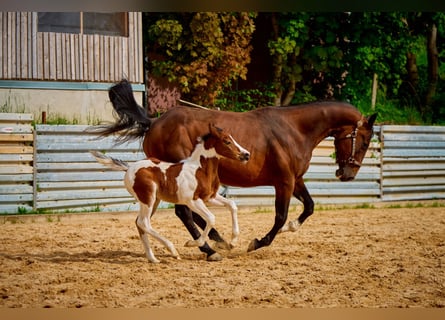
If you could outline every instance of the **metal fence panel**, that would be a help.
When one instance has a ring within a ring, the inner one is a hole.
[[[431,126],[387,126],[382,127],[383,152],[382,159],[382,200],[386,201],[401,200],[418,200],[440,198],[445,198],[445,127]]]
[[[140,151],[140,141],[116,145],[113,136],[98,140],[96,135],[84,131],[89,126],[75,125],[36,125],[36,188],[35,209],[40,210],[56,211],[73,210],[99,210],[104,211],[127,210],[137,210],[136,200],[126,191],[123,181],[124,172],[112,171],[97,162],[95,158],[90,154],[89,150],[99,150],[117,158],[123,159],[130,162],[143,159],[144,155]]]
[[[31,114],[10,113],[0,113],[0,212],[7,213],[16,213],[21,210],[27,211],[32,209],[33,201],[33,175],[34,171],[33,164],[34,157],[33,136],[33,129],[32,125],[33,117]]]

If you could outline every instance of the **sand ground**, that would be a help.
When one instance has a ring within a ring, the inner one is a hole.
[[[239,245],[230,251],[219,251],[225,258],[219,262],[207,262],[198,249],[182,246],[190,237],[171,209],[160,210],[153,219],[154,227],[173,242],[181,255],[181,260],[173,259],[158,242],[151,243],[161,264],[151,264],[146,260],[134,223],[136,212],[0,217],[0,307],[7,307],[218,307],[445,307],[445,207],[428,205],[417,208],[338,208],[317,210],[298,231],[279,234],[271,246],[247,254],[246,249],[252,239],[264,236],[273,224],[274,216],[272,208],[240,208],[239,221],[241,232]],[[214,209],[218,229],[226,238],[230,237],[230,216],[224,209]],[[290,209],[290,218],[296,219],[300,207]]]

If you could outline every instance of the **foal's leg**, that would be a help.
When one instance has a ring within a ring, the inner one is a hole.
[[[151,208],[147,205],[141,203],[141,210],[139,215],[136,220],[136,224],[139,234],[144,246],[146,253],[147,257],[151,262],[156,263],[160,262],[155,256],[150,246],[147,234],[151,235],[165,246],[171,253],[175,258],[180,259],[179,254],[172,243],[167,239],[162,236],[153,229],[151,225],[151,217],[154,213],[155,209],[159,203],[158,199]]]
[[[149,261],[153,263],[158,263],[160,262],[154,255],[153,251],[150,246],[150,243],[148,238],[148,234],[146,226],[148,219],[148,225],[150,224],[149,221],[149,210],[147,205],[140,203],[140,212],[135,222],[141,240],[143,244],[146,255]]]
[[[287,186],[284,184],[279,187],[275,187],[276,192],[275,203],[275,208],[276,212],[274,225],[267,235],[260,240],[256,239],[252,240],[248,247],[248,252],[252,251],[271,244],[277,234],[286,222],[287,218],[290,201],[292,187]]]
[[[188,207],[184,205],[175,205],[175,213],[182,222],[192,236],[193,239],[198,239],[201,235],[200,231],[197,228],[193,221],[192,211]],[[222,256],[211,248],[206,242],[204,245],[199,247],[200,251],[206,253],[208,261],[218,261],[222,260]],[[200,217],[202,219],[204,228],[206,224],[204,220]],[[197,213],[196,216],[200,216]]]
[[[237,207],[234,201],[228,199],[218,194],[214,198],[209,200],[209,203],[214,205],[223,206],[227,207],[231,213],[232,221],[232,236],[230,244],[230,248],[232,248],[237,244],[239,235],[239,229],[237,213]]]
[[[292,231],[296,231],[303,223],[314,211],[314,203],[304,183],[303,178],[296,181],[294,190],[293,195],[302,202],[304,207],[303,211],[297,219],[293,221],[289,221],[287,225],[284,226],[281,230],[281,232]]]
[[[209,233],[209,237],[210,239],[215,241],[218,243],[227,244],[226,240],[221,236],[215,228],[212,228]],[[198,214],[197,213],[192,211],[193,219],[194,222],[202,229],[204,229],[206,225],[206,223],[204,219]]]
[[[208,239],[208,235],[211,229],[215,223],[215,216],[211,212],[206,206],[203,200],[197,199],[188,203],[189,208],[202,215],[202,216],[206,222],[206,226],[203,231],[201,235],[198,239],[193,240],[189,240],[184,246],[190,247],[195,246],[203,246]]]

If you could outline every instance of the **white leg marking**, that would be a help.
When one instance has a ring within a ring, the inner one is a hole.
[[[297,218],[296,220],[292,221],[292,220],[287,223],[289,224],[284,225],[280,231],[281,232],[286,232],[290,231],[295,232],[301,225]]]
[[[196,246],[204,246],[205,242],[209,240],[208,235],[210,231],[213,227],[215,223],[215,217],[210,210],[206,207],[205,202],[200,199],[196,199],[198,200],[191,201],[187,204],[190,209],[201,215],[201,216],[206,222],[206,226],[201,235],[198,239],[194,240],[190,240],[186,242],[185,246],[189,247]]]
[[[237,207],[234,201],[228,199],[224,197],[219,194],[217,194],[215,198],[210,200],[209,203],[213,204],[214,205],[224,206],[228,208],[231,214],[232,220],[232,236],[230,244],[233,248],[237,244],[240,232],[239,229],[237,211]]]
[[[148,260],[154,263],[159,263],[160,261],[155,257],[153,252],[150,246],[147,234],[151,235],[166,247],[171,253],[175,258],[180,259],[179,254],[173,244],[167,239],[162,236],[158,233],[152,228],[150,218],[153,212],[153,207],[150,207],[141,203],[141,210],[136,222],[140,235],[140,237],[143,243],[146,254]],[[155,201],[155,205],[159,203],[159,201]]]

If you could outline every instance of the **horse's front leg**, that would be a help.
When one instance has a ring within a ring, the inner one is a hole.
[[[194,240],[200,239],[201,235],[200,231],[196,227],[193,221],[192,211],[188,207],[184,205],[175,205],[175,213],[183,223],[191,235]],[[204,245],[199,247],[200,251],[206,253],[208,261],[218,261],[222,260],[222,256],[211,248],[206,242]]]
[[[237,216],[238,210],[238,209],[235,202],[226,198],[219,194],[216,194],[215,198],[209,200],[209,204],[220,206],[224,206],[229,209],[230,213],[231,213],[232,225],[232,236],[231,240],[230,245],[225,242],[224,241],[225,247],[221,247],[224,249],[231,249],[236,246],[237,242],[238,244],[239,233],[238,214]]]
[[[292,190],[292,188],[287,187],[283,185],[275,188],[276,192],[275,204],[275,208],[276,212],[274,224],[272,228],[266,236],[260,240],[255,239],[249,244],[248,248],[248,252],[258,249],[262,247],[270,245],[274,239],[276,235],[281,229],[285,223],[287,219],[288,212]]]
[[[303,211],[300,215],[296,220],[290,221],[280,230],[280,232],[293,231],[293,232],[297,230],[309,216],[313,214],[314,208],[314,203],[306,187],[302,178],[296,181],[294,190],[293,195],[303,203]]]
[[[194,240],[190,240],[186,242],[185,246],[190,247],[197,246],[201,246],[208,241],[208,235],[211,229],[215,224],[215,217],[213,213],[209,210],[202,199],[199,199],[188,202],[188,207],[194,211],[202,215],[206,222],[206,227],[199,238]]]

